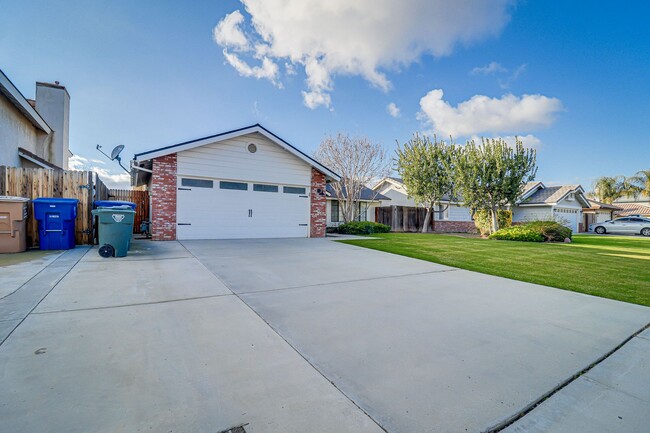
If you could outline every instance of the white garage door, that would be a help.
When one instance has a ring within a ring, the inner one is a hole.
[[[564,225],[569,228],[574,232],[578,232],[580,219],[582,214],[580,210],[576,209],[566,208],[554,208],[554,214],[555,218]]]
[[[308,186],[296,186],[265,184],[243,181],[236,181],[213,179],[202,179],[179,177],[177,200],[177,238],[181,240],[202,239],[308,237],[309,231],[310,203]]]

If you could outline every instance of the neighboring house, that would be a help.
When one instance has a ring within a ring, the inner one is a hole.
[[[616,206],[619,210],[614,211],[615,216],[618,217],[633,215],[641,215],[646,217],[650,217],[650,205],[647,205],[639,203],[618,203],[617,201]]]
[[[589,226],[594,223],[601,223],[613,219],[615,212],[620,211],[620,207],[590,199],[588,199],[590,206],[590,208],[582,210],[584,219],[582,229],[587,230]]]
[[[583,188],[579,185],[546,186],[541,182],[528,182],[521,197],[513,209],[513,222],[523,222],[535,220],[556,220],[576,232],[583,231],[583,209],[591,209],[591,205],[585,196]]]
[[[358,215],[356,221],[375,221],[375,209],[384,205],[391,199],[369,188],[362,187],[360,197],[356,204]],[[344,222],[343,219],[342,206],[339,201],[339,198],[331,184],[327,184],[327,227],[336,227]],[[342,193],[346,198],[348,194],[344,186]]]
[[[146,185],[151,193],[152,236],[154,240],[299,237],[324,237],[326,229],[326,183],[341,180],[337,174],[258,124],[137,154],[132,162],[132,185],[137,186]]]
[[[463,206],[460,202],[451,201],[447,198],[443,198],[440,203],[435,205],[435,227],[436,231],[445,232],[472,232],[476,230],[472,217],[471,210],[467,207]],[[372,189],[377,192],[387,197],[391,200],[389,204],[391,206],[418,207],[412,198],[408,196],[407,190],[401,179],[396,177],[386,177],[377,183]]]
[[[57,169],[68,169],[69,149],[69,111],[70,97],[65,87],[56,82],[54,84],[37,82],[35,100],[27,100],[0,69],[0,165],[16,167],[23,167]]]
[[[643,194],[636,196],[625,196],[618,199],[614,200],[614,205],[625,204],[640,204],[646,206],[650,206],[650,196]]]
[[[541,182],[528,182],[525,187],[521,198],[513,209],[513,222],[518,223],[535,220],[558,220],[574,231],[581,231],[583,227],[583,209],[590,209],[591,205],[584,195],[584,191],[580,185],[571,185],[547,187]],[[436,209],[450,205],[444,212],[437,211],[435,215],[436,223],[436,231],[462,232],[475,230],[470,209],[459,203],[443,199]],[[382,180],[372,189],[392,199],[390,205],[416,207],[415,203],[408,195],[405,187],[400,178],[389,177]]]

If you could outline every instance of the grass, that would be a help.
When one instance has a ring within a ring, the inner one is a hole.
[[[536,243],[488,240],[474,237],[432,234],[390,233],[373,235],[376,239],[346,240],[341,242],[479,272],[573,291],[642,305],[650,306],[650,238],[614,236],[575,235],[573,243]]]

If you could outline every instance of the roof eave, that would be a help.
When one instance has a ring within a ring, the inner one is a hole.
[[[46,122],[15,86],[2,70],[0,70],[0,93],[4,94],[7,98],[30,122],[34,126],[47,134],[51,134],[52,130]]]

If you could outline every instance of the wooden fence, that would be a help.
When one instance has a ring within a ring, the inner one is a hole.
[[[79,200],[77,211],[75,240],[77,244],[90,244],[94,243],[93,228],[93,222],[91,211],[94,200],[108,200],[108,190],[96,173],[88,171],[68,171],[0,166],[0,195],[18,196],[33,199],[41,197],[68,198],[74,198]],[[27,228],[27,243],[29,247],[38,246],[38,229],[37,222],[33,217],[33,209],[30,204],[28,213]]]
[[[382,224],[385,224],[391,227],[391,231],[402,232],[417,232],[421,231],[423,226],[426,215],[426,209],[419,207],[393,206],[388,207],[377,207],[375,210],[375,221]],[[434,231],[435,229],[433,218],[430,222],[430,230]]]
[[[136,204],[136,211],[133,229],[133,233],[140,233],[140,226],[143,221],[149,221],[149,212],[150,208],[149,203],[150,196],[149,195],[149,191],[143,190],[110,189],[108,192],[108,200],[129,201]]]

